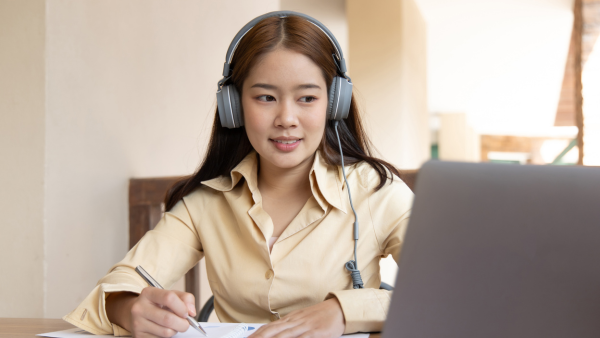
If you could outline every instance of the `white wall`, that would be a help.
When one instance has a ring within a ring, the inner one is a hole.
[[[499,132],[510,130],[515,126],[525,129],[533,127],[548,127],[553,125],[560,92],[572,26],[572,0],[505,0],[501,1],[483,0],[416,0],[423,12],[428,28],[428,90],[430,111],[438,113],[451,112],[465,112],[476,129],[488,132]]]
[[[16,1],[0,0],[0,202],[0,305],[0,317],[43,317],[44,238],[43,234],[44,152],[44,89],[45,85],[44,64],[44,27],[45,23],[44,10],[44,1]]]
[[[438,138],[439,152],[439,160],[477,162],[481,161],[481,136],[475,132],[469,123],[465,113],[446,113],[440,115],[440,125]]]
[[[411,169],[420,167],[430,156],[430,146],[427,101],[426,26],[419,9],[413,0],[380,0],[376,2],[368,2],[360,0],[347,1],[347,10],[349,33],[349,53],[351,60],[350,72],[354,85],[354,93],[363,112],[363,120],[379,156],[402,169]]]
[[[274,0],[248,1],[150,1],[146,0],[106,1],[47,0],[47,98],[46,149],[45,238],[46,272],[45,317],[58,318],[70,311],[88,294],[100,277],[128,251],[127,187],[129,178],[188,174],[194,170],[203,154],[213,120],[216,84],[220,77],[227,47],[235,34],[246,22],[265,12],[278,9],[280,3]]]

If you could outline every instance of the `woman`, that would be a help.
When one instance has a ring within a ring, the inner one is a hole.
[[[137,337],[164,337],[188,330],[187,315],[196,315],[192,294],[149,287],[133,270],[140,264],[163,285],[170,286],[204,257],[206,261],[208,278],[215,297],[215,311],[222,322],[272,322],[258,330],[252,337],[338,337],[344,333],[379,331],[385,318],[390,298],[389,291],[378,290],[380,283],[379,260],[390,254],[398,261],[413,195],[392,165],[370,156],[369,142],[363,129],[355,102],[351,101],[347,118],[339,122],[339,137],[348,176],[345,184],[335,122],[327,119],[332,81],[344,73],[336,46],[323,30],[306,18],[289,14],[272,16],[261,20],[239,40],[232,57],[230,76],[224,84],[231,84],[240,94],[244,128],[228,129],[223,127],[217,110],[208,152],[198,172],[173,186],[166,199],[166,213],[155,229],[147,233],[122,261],[115,265],[80,306],[63,319],[95,334],[128,334],[127,330]],[[352,277],[344,266],[352,258],[358,262],[362,277]],[[356,214],[360,224],[357,244],[352,233]]]

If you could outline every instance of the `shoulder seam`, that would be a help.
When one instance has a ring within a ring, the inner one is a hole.
[[[178,216],[173,213],[170,211],[164,213],[163,217],[167,217],[166,216],[167,213],[181,222],[187,226],[193,228],[189,230],[191,230],[195,232],[196,238],[199,243],[202,243],[198,229],[194,223],[194,221],[189,211],[189,209],[185,200],[185,196],[183,197],[181,201],[184,207],[191,224],[188,224]]]

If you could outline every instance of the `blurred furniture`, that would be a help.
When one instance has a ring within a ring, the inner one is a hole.
[[[405,183],[411,190],[411,191],[415,192],[416,182],[417,177],[418,173],[418,170],[414,169],[416,170],[401,170],[401,178]]]
[[[585,124],[585,115],[590,113],[594,114],[593,109],[588,113],[583,111],[584,93],[582,79],[586,63],[597,45],[600,34],[600,0],[575,0],[573,8],[573,25],[561,91],[555,121],[555,126],[577,126],[578,130],[577,141],[579,153],[579,159],[577,164],[583,165],[583,160],[585,153],[584,133],[594,131],[592,123],[591,128]]]
[[[164,206],[163,202],[166,191],[181,177],[161,177],[159,178],[137,178],[130,179],[129,186],[129,247],[132,248],[142,237],[146,232],[154,228],[162,216],[164,210]],[[201,309],[200,298],[200,268],[198,264],[185,275],[185,291],[194,294],[196,301],[196,308]],[[402,170],[401,175],[403,180],[411,190],[414,190],[418,170]]]
[[[520,161],[521,164],[563,164],[563,159],[567,153],[577,146],[577,140],[576,135],[572,136],[526,136],[504,135],[481,135],[481,162],[498,162],[495,157],[499,154],[520,154],[526,157],[526,161]],[[550,163],[543,157],[542,150],[546,141],[557,141],[564,142],[565,147],[558,149],[553,157]]]

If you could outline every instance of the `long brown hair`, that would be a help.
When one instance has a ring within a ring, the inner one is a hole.
[[[234,55],[232,62],[233,72],[229,80],[238,89],[240,96],[243,83],[252,67],[264,55],[278,48],[285,48],[305,55],[321,68],[328,87],[338,72],[333,56],[335,50],[325,33],[305,19],[295,16],[289,16],[284,18],[274,17],[266,18],[254,26],[240,41]],[[247,136],[245,128],[228,129],[222,126],[217,110],[206,155],[199,168],[195,173],[176,182],[167,193],[165,199],[165,208],[168,212],[179,200],[200,186],[200,182],[224,175],[229,175],[231,171],[253,148]],[[338,129],[344,156],[344,165],[350,165],[364,161],[373,167],[379,175],[380,181],[375,190],[380,190],[388,179],[393,180],[393,175],[401,176],[400,172],[390,163],[371,156],[371,144],[362,125],[358,108],[353,94],[348,118],[339,122]],[[341,165],[341,159],[333,121],[328,121],[319,148],[325,161],[330,165]]]

